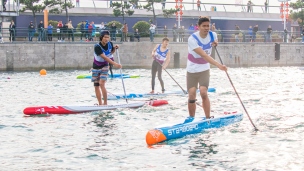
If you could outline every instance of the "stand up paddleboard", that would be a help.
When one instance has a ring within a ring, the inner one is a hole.
[[[139,102],[135,103],[121,104],[116,105],[112,105],[96,106],[44,106],[28,107],[23,110],[23,113],[27,115],[31,115],[50,114],[72,114],[88,112],[103,110],[111,110],[119,108],[136,108],[141,107],[147,102]]]
[[[147,93],[141,93],[143,94],[137,93],[130,93],[125,96],[124,94],[108,94],[108,95],[107,99],[110,100],[115,100],[129,98],[127,99],[136,98],[144,98],[157,97],[161,97],[169,95],[184,95],[184,92],[182,91],[167,91],[164,93],[153,93],[155,94]],[[208,88],[208,92],[214,92],[217,90],[214,88]]]
[[[79,75],[75,78],[80,79],[91,79],[92,77],[92,75],[90,74],[81,74],[83,75]],[[137,78],[141,76],[138,75],[132,75],[126,74],[122,74],[122,77],[125,78]],[[121,78],[121,74],[119,73],[114,73],[113,76],[113,78]],[[111,78],[111,74],[109,74],[108,77]]]
[[[218,128],[232,124],[241,121],[243,117],[243,113],[232,112],[234,113],[228,113],[227,115],[219,116],[216,117],[211,119],[207,119],[204,117],[196,117],[198,118],[189,117],[183,122],[180,123],[163,126],[157,127],[152,130],[149,130],[147,134],[146,135],[146,142],[149,146],[150,145],[156,144],[161,142],[183,137],[190,134],[200,133],[204,131],[206,129],[214,128]]]

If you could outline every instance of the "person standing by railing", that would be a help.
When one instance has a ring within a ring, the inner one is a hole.
[[[253,35],[253,31],[252,26],[249,26],[248,30],[249,38],[249,42],[252,42]]]
[[[116,41],[116,32],[117,28],[115,23],[112,23],[111,27],[110,28],[110,35],[111,41]]]
[[[197,0],[197,5],[198,11],[201,11],[201,5],[200,7],[201,1],[199,0]]]
[[[256,41],[256,37],[258,30],[258,25],[256,25],[255,27],[254,25],[253,32],[253,37],[252,42],[255,42]]]
[[[267,29],[266,36],[266,42],[272,42],[271,33],[272,35],[272,29],[270,24]]]
[[[57,29],[59,29],[59,34],[57,31],[58,37],[58,42],[60,42],[64,39],[62,39],[63,29],[63,25],[62,21],[59,21],[57,25]]]
[[[86,37],[85,27],[85,23],[83,20],[82,23],[80,26],[80,33],[81,31],[80,41],[82,41],[82,37]]]
[[[53,27],[50,23],[47,29],[48,37],[48,41],[52,41],[52,39]]]
[[[304,43],[304,27],[303,27],[301,35],[302,35],[302,43]]]
[[[128,26],[127,23],[124,23],[123,27],[122,28],[122,42],[125,42],[123,41],[127,42]]]
[[[67,25],[68,27],[68,39],[70,42],[70,37],[72,37],[72,41],[74,42],[74,28],[72,24],[72,22],[70,19]]]
[[[3,0],[3,5],[2,3],[3,7],[3,11],[6,11],[6,6],[7,0]]]
[[[168,30],[166,24],[164,27],[164,37],[169,37],[167,36],[168,34]]]
[[[29,38],[28,36],[29,41],[32,41],[35,31],[35,28],[32,21],[31,21],[28,27],[28,32]]]
[[[150,41],[153,42],[154,42],[154,37],[156,26],[153,24],[151,24],[149,29],[150,33]]]
[[[265,0],[265,4],[264,2],[265,8],[265,13],[268,13],[268,5],[267,0]]]
[[[138,40],[139,43],[140,41],[140,32],[139,34],[138,29],[136,29],[134,33],[134,37]]]
[[[14,21],[12,20],[10,25],[9,25],[10,39],[9,37],[10,41],[11,42],[15,41],[15,35],[16,27]]]
[[[81,0],[76,0],[76,7],[80,7],[79,2]]]
[[[38,41],[42,41],[43,40],[43,36],[44,26],[43,21],[40,21],[39,25],[38,26]]]

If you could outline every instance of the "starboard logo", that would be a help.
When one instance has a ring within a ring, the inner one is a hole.
[[[187,125],[171,129],[168,130],[168,134],[169,136],[171,135],[183,133],[193,131],[194,129],[197,130],[198,128],[198,124],[190,124],[192,125]]]

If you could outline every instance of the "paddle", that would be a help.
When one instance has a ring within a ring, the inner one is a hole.
[[[239,94],[237,93],[236,88],[235,88],[233,83],[227,71],[225,71],[228,78],[238,98],[242,106],[245,111],[245,112],[247,115],[251,123],[255,129],[255,131],[258,131],[257,127],[256,127],[251,119],[251,118],[246,109],[241,99],[240,98]],[[216,52],[219,58],[222,65],[223,65],[223,63],[218,51],[216,47],[215,48]]]
[[[164,68],[163,68],[172,79],[173,80],[174,80],[177,85],[181,88],[184,94],[188,94],[188,92],[183,89],[171,75],[172,74],[168,74],[170,73]],[[158,64],[162,66],[162,64],[161,64],[156,60],[155,60]]]
[[[120,71],[122,83],[124,91],[124,93],[126,98],[126,102],[128,103],[128,99],[126,94],[125,85],[124,87],[124,82],[122,74],[122,70],[120,67]],[[118,63],[121,64],[120,61],[118,49],[116,49],[116,54],[118,59]]]

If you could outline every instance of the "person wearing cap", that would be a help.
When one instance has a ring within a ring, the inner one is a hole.
[[[29,37],[28,36],[29,41],[32,41],[33,35],[34,37],[35,28],[32,21],[31,21],[28,27],[28,31]]]
[[[93,66],[91,70],[92,72],[92,80],[91,80],[94,84],[94,86],[96,97],[98,101],[98,105],[107,105],[107,91],[105,87],[105,84],[107,80],[108,75],[109,65],[110,64],[117,68],[122,68],[122,65],[117,63],[110,59],[113,58],[113,53],[115,53],[115,50],[119,48],[118,44],[114,46],[112,42],[110,40],[110,35],[109,31],[103,31],[100,36],[99,38],[100,42],[94,45],[94,57]],[[104,101],[102,102],[102,96]]]

